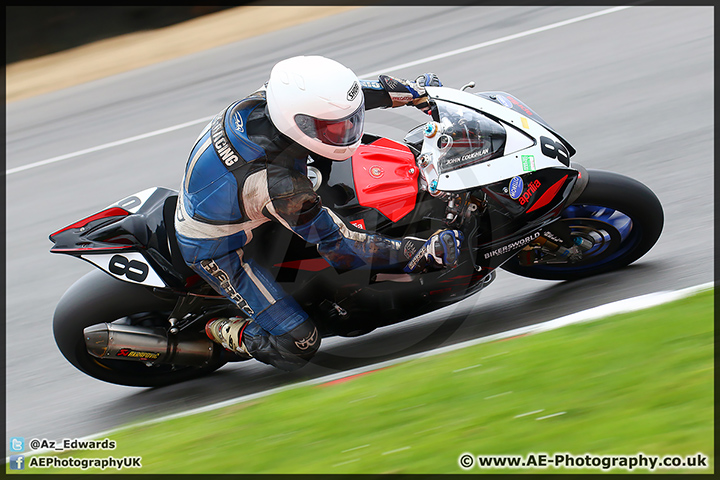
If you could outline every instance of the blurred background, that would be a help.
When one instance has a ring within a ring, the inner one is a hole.
[[[33,6],[7,6],[6,11],[6,64],[54,53],[96,41],[132,32],[165,27],[197,17],[232,8],[230,6],[88,6],[81,8],[74,6],[48,6],[40,8]],[[242,5],[250,2],[237,2],[234,6]]]

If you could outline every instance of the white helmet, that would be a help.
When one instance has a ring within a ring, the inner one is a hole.
[[[273,67],[266,88],[267,105],[271,121],[280,132],[315,153],[333,160],[344,160],[352,156],[360,143],[364,127],[364,99],[358,78],[350,69],[333,60],[319,56],[298,56],[281,61]]]

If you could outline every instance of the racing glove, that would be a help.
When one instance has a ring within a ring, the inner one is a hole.
[[[427,73],[417,77],[414,81],[410,81],[393,77],[386,75],[380,75],[379,80],[384,89],[388,92],[392,101],[392,107],[408,105],[412,105],[428,114],[431,113],[425,86],[443,86],[436,74],[432,73]]]
[[[462,232],[455,230],[442,230],[431,236],[417,251],[408,262],[403,270],[407,273],[419,273],[431,269],[439,269],[445,267],[455,267],[458,261],[461,244],[464,238]],[[412,240],[409,238],[403,240],[404,248],[406,251],[410,245],[405,245],[405,240]]]

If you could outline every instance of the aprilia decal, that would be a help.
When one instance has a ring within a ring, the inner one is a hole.
[[[530,116],[534,116],[533,115],[532,111],[531,111],[520,102],[511,96],[508,96],[508,99],[516,106],[523,111],[526,115]]]
[[[528,202],[532,197],[535,192],[540,188],[541,182],[537,179],[527,185],[527,190],[523,194],[518,200],[520,205],[524,205],[528,203]]]
[[[366,225],[365,227],[364,219],[357,219],[359,220],[355,220],[348,222],[352,225],[356,227],[361,229],[366,230]]]

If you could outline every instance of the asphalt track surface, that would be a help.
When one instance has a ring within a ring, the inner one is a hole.
[[[7,187],[7,436],[56,439],[81,437],[136,420],[144,420],[315,377],[555,318],[613,301],[662,290],[674,290],[713,281],[713,17],[711,7],[634,7],[386,73],[409,78],[427,71],[437,72],[446,85],[458,87],[474,79],[478,90],[504,90],[522,99],[572,143],[579,153],[572,159],[588,168],[611,170],[636,178],[654,190],[665,207],[665,229],[656,247],[636,264],[620,271],[572,283],[524,279],[501,270],[495,283],[476,296],[440,311],[354,339],[326,339],[312,364],[296,373],[285,373],[254,361],[227,365],[210,377],[158,389],[140,389],[106,384],[81,374],[65,361],[54,344],[51,324],[54,307],[66,289],[93,267],[73,258],[49,254],[49,234],[130,194],[152,186],[178,188],[187,156],[202,124],[7,175]],[[603,7],[378,7],[358,10],[7,105],[7,170],[209,116],[261,85],[276,61],[299,54],[320,54],[339,60],[361,74],[504,37],[607,9]],[[412,108],[369,112],[366,130],[396,139],[426,118]]]

